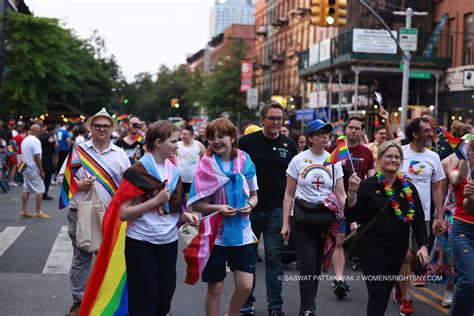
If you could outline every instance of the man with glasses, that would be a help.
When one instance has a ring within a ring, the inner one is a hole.
[[[123,174],[130,166],[130,162],[124,151],[111,142],[111,135],[113,130],[117,128],[117,123],[103,108],[100,112],[89,118],[85,124],[86,128],[90,131],[92,136],[90,140],[77,145],[75,149],[82,163],[83,157],[94,161],[98,167],[96,173],[92,174],[90,170],[83,167],[77,170],[75,176],[78,188],[76,193],[71,199],[69,203],[68,222],[68,231],[73,247],[73,258],[69,275],[70,277],[70,284],[73,300],[73,304],[67,316],[73,316],[77,315],[90,272],[94,254],[83,250],[76,246],[77,205],[89,198],[90,190],[94,187],[99,198],[106,208],[109,204],[113,196],[114,189],[116,189],[120,183]],[[67,162],[66,159],[58,175],[58,180],[62,181]],[[111,179],[113,183],[102,181],[105,179]]]
[[[410,143],[403,147],[404,160],[402,165],[401,170],[405,175],[416,187],[422,204],[425,217],[426,227],[428,235],[430,234],[430,223],[431,193],[435,206],[435,218],[432,228],[434,233],[439,234],[444,233],[445,229],[442,207],[443,202],[442,181],[445,177],[441,162],[437,153],[427,149],[430,146],[433,132],[429,121],[425,118],[417,118],[412,120],[405,130],[406,136]],[[400,313],[412,315],[413,311],[412,304],[409,293],[410,285],[409,277],[412,271],[412,261],[416,260],[414,253],[423,245],[417,245],[412,232],[411,231],[409,249],[405,257],[400,273],[405,281],[399,282],[400,287],[396,286],[394,299],[401,304]]]
[[[123,149],[129,158],[131,165],[137,161],[142,157],[143,153],[143,142],[138,141],[137,138],[139,134],[142,127],[142,123],[140,121],[138,117],[131,117],[129,120],[128,132],[126,136],[116,142],[115,145]]]
[[[259,186],[258,197],[258,203],[251,212],[250,217],[252,229],[258,239],[263,232],[265,252],[265,265],[268,315],[285,315],[282,311],[283,300],[281,296],[282,289],[283,269],[281,259],[281,253],[284,242],[280,233],[282,228],[282,207],[286,183],[286,170],[291,160],[297,154],[295,142],[280,133],[284,118],[284,109],[278,102],[271,101],[262,108],[261,115],[262,130],[243,136],[239,141],[239,148],[248,153],[255,164]],[[246,303],[241,310],[242,315],[253,310],[253,304],[254,300],[253,291]]]
[[[351,157],[351,161],[342,162],[344,177],[344,187],[347,193],[348,185],[348,178],[355,172],[361,180],[375,175],[374,158],[370,149],[360,143],[365,127],[364,121],[361,117],[355,116],[350,116],[344,128],[344,132],[349,152]],[[334,294],[339,298],[347,296],[347,292],[350,288],[344,280],[344,271],[346,259],[344,251],[342,247],[342,242],[347,234],[351,231],[347,227],[345,220],[341,220],[338,233],[336,239],[336,245],[332,260],[336,280],[333,282]],[[350,223],[351,230],[356,229],[358,223]]]

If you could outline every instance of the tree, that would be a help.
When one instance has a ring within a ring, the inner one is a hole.
[[[213,72],[206,77],[199,98],[200,104],[204,106],[208,115],[212,118],[221,117],[225,112],[230,115],[230,119],[234,121],[241,119],[251,118],[254,114],[245,106],[245,94],[240,91],[241,66],[241,62],[245,57],[246,51],[244,41],[240,38],[231,40],[226,52],[216,66]]]
[[[9,18],[6,59],[6,75],[4,85],[4,99],[0,107],[2,113],[13,111],[19,114],[33,116],[45,113],[48,107],[63,101],[88,113],[93,113],[110,102],[116,82],[120,76],[120,72],[114,57],[95,56],[98,48],[101,53],[105,48],[104,44],[100,47],[100,39],[95,32],[89,41],[80,39],[70,30],[61,27],[56,19],[42,18],[11,12]]]

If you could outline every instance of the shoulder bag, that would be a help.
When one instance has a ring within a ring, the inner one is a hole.
[[[389,203],[388,198],[382,207],[375,216],[372,217],[367,224],[363,226],[360,230],[356,229],[349,234],[342,242],[342,246],[345,251],[349,253],[353,253],[358,251],[357,247],[360,239],[366,232],[381,216],[385,211],[385,210]]]

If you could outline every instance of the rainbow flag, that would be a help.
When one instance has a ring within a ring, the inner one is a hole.
[[[346,160],[350,158],[345,136],[344,137],[344,138],[339,137],[338,140],[338,144],[331,154],[328,157],[323,164],[323,165],[334,164],[340,161]],[[340,142],[339,138],[341,138]]]
[[[9,156],[15,154],[15,149],[13,145],[9,145],[8,147],[7,145],[7,155]]]
[[[23,173],[26,167],[26,165],[24,161],[21,161],[20,166],[19,164],[17,172],[21,174]]]
[[[452,135],[449,131],[446,130],[445,133],[445,137],[446,139],[449,143],[453,149],[455,149],[461,139],[461,138],[456,137]]]
[[[463,139],[460,140],[460,141],[454,149],[454,151],[457,156],[460,160],[469,160],[469,155],[468,157],[467,150],[466,141]]]
[[[126,120],[128,119],[129,115],[127,114],[123,114],[119,115],[116,119],[117,121]]]
[[[126,171],[118,189],[107,209],[103,221],[103,239],[86,287],[79,311],[79,316],[100,315],[128,315],[128,303],[127,276],[124,251],[127,223],[121,221],[119,217],[120,207],[123,202],[134,197],[154,195],[156,190],[160,190],[167,186],[171,189],[171,200],[163,206],[171,212],[176,213],[181,211],[181,189],[175,190],[179,181],[179,173],[176,167],[169,161],[165,162],[166,179],[161,181],[155,167],[151,155],[146,155]]]
[[[59,197],[59,209],[66,208],[69,204],[70,200],[74,195],[78,188],[77,183],[75,179],[72,165],[75,151],[74,144],[72,144],[68,157],[68,158],[64,173],[63,181]]]
[[[144,143],[144,138],[143,136],[139,131],[135,137],[135,141],[139,142],[140,143]]]

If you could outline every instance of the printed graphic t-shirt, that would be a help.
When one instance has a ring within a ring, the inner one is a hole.
[[[333,182],[334,180],[334,186],[337,179],[343,177],[342,165],[339,162],[334,165],[334,176],[332,165],[323,166],[324,162],[330,154],[326,151],[321,155],[315,155],[309,149],[304,151],[293,158],[288,167],[287,174],[297,181],[295,197],[305,200],[309,202],[318,203],[323,202],[328,195],[332,192]]]
[[[412,150],[409,144],[403,147],[404,160],[401,167],[401,170],[406,176],[416,187],[422,204],[425,216],[425,221],[430,221],[431,197],[431,183],[443,180],[445,176],[438,154],[427,149],[420,153]]]

